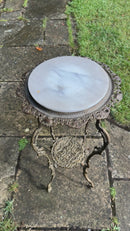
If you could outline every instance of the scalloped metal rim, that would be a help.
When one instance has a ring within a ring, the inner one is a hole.
[[[52,126],[54,124],[63,124],[67,125],[71,127],[78,128],[82,126],[90,120],[97,119],[103,119],[107,118],[110,112],[110,108],[114,106],[117,102],[121,101],[122,97],[121,88],[121,79],[114,73],[113,73],[107,65],[99,62],[97,62],[108,74],[111,79],[112,83],[112,90],[111,95],[105,104],[97,110],[96,110],[91,113],[87,113],[86,111],[78,113],[70,113],[73,115],[66,114],[66,116],[62,116],[62,114],[58,113],[58,116],[51,111],[47,109],[45,109],[41,106],[36,103],[31,97],[27,89],[27,79],[30,73],[30,72],[25,73],[23,76],[23,82],[19,87],[17,90],[18,95],[23,98],[23,111],[26,113],[34,115],[35,117],[39,119],[39,122],[48,126]]]

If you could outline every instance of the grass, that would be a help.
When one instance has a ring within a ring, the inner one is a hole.
[[[74,41],[72,27],[71,18],[69,14],[68,13],[67,22],[68,29],[69,39],[69,43],[71,47],[73,50],[74,51],[75,46]]]
[[[7,22],[9,20],[4,19],[0,19],[0,22]]]
[[[15,224],[12,220],[13,219],[5,219],[2,221],[0,221],[0,231],[16,231],[17,229],[16,225]]]
[[[0,231],[16,231],[18,230],[17,227],[16,223],[14,222],[13,207],[14,200],[12,199],[13,200],[9,200],[5,202],[5,206],[3,210],[3,215],[1,220],[0,218]],[[15,181],[11,186],[10,184],[9,191],[11,193],[16,193],[18,191],[18,187],[19,187],[18,183]]]
[[[114,226],[113,227],[109,229],[110,228],[106,229],[102,229],[101,231],[120,231],[120,227]]]
[[[13,200],[9,201],[8,200],[5,204],[4,212],[2,221],[0,221],[0,231],[16,231],[17,229],[16,225],[13,220],[12,209],[13,211]]]
[[[29,19],[26,18],[22,16],[19,16],[17,19],[21,21],[29,22]]]
[[[7,12],[13,12],[13,9],[11,8],[2,8],[1,10],[0,8],[0,13]]]
[[[9,201],[8,200],[5,204],[4,213],[5,216],[8,216],[8,214],[12,214],[13,204],[13,200]]]
[[[43,20],[42,25],[42,27],[45,31],[47,24],[47,18],[46,16]]]
[[[129,109],[130,101],[130,91],[129,68],[129,43],[128,38],[129,24],[129,17],[130,1],[124,0],[73,0],[68,3],[66,10],[68,24],[68,28],[70,39],[70,44],[72,48],[76,51],[76,54],[84,57],[88,57],[96,61],[99,61],[107,64],[122,80],[122,86],[123,100],[111,110],[111,114],[113,115],[116,120],[125,125],[130,126],[130,107]],[[72,36],[73,32],[71,24],[71,17],[75,21],[77,33],[76,34],[76,42],[74,47]]]
[[[111,187],[110,189],[110,193],[112,200],[115,200],[116,195],[116,191],[114,187]]]
[[[100,231],[120,231],[119,223],[117,217],[113,217],[112,221],[111,226],[110,228],[103,229]]]
[[[18,190],[19,184],[16,182],[14,182],[11,186],[10,184],[9,191],[10,192],[14,192],[15,194]]]
[[[23,7],[26,8],[27,8],[28,2],[28,0],[24,0]]]

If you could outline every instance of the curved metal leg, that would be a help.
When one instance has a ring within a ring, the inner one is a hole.
[[[88,178],[87,173],[87,168],[89,168],[89,160],[95,155],[101,155],[102,153],[106,148],[109,143],[109,136],[106,130],[101,127],[100,122],[98,119],[96,122],[96,127],[97,129],[100,133],[103,139],[103,145],[100,147],[96,147],[98,146],[94,147],[94,148],[93,152],[87,157],[86,163],[83,168],[83,173],[85,177],[89,184],[89,187],[93,187],[94,186],[91,180]]]
[[[51,192],[52,188],[51,184],[55,177],[55,170],[52,162],[49,157],[46,153],[44,149],[45,148],[39,148],[37,143],[38,137],[42,129],[42,128],[40,125],[35,131],[32,138],[32,142],[31,143],[33,148],[37,154],[38,157],[42,155],[44,155],[48,160],[48,165],[51,170],[52,175],[49,185],[48,183],[47,191],[50,192]]]

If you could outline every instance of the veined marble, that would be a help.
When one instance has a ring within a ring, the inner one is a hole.
[[[54,111],[66,113],[73,112],[77,112],[89,109],[97,104],[104,99],[104,98],[108,93],[111,83],[109,76],[102,67],[95,62],[89,59],[75,56],[63,56],[61,57],[54,58],[44,62],[37,66],[31,73],[28,80],[28,88],[31,95],[37,103],[49,109]]]

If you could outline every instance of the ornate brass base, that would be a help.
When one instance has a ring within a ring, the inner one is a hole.
[[[39,124],[39,126],[35,131],[32,138],[32,146],[35,151],[36,151],[38,157],[39,156],[44,155],[48,160],[48,167],[51,169],[52,175],[51,179],[48,185],[47,190],[49,192],[51,192],[52,188],[52,182],[54,179],[56,174],[55,173],[55,166],[58,166],[66,168],[72,168],[79,164],[82,164],[83,168],[83,174],[88,183],[87,187],[93,187],[94,185],[92,181],[88,178],[87,173],[87,168],[89,168],[89,160],[95,155],[101,155],[109,143],[109,137],[105,129],[101,128],[100,122],[98,119],[96,122],[96,127],[98,131],[101,135],[103,139],[103,145],[100,147],[94,147],[94,148],[93,152],[88,155],[87,159],[86,159],[84,150],[84,146],[83,142],[79,142],[79,138],[73,137],[66,137],[56,138],[53,131],[53,127],[50,127],[50,133],[52,137],[53,141],[53,145],[51,151],[50,149],[51,157],[45,152],[44,147],[40,148],[37,143],[38,139],[39,136],[42,129],[42,124]]]

